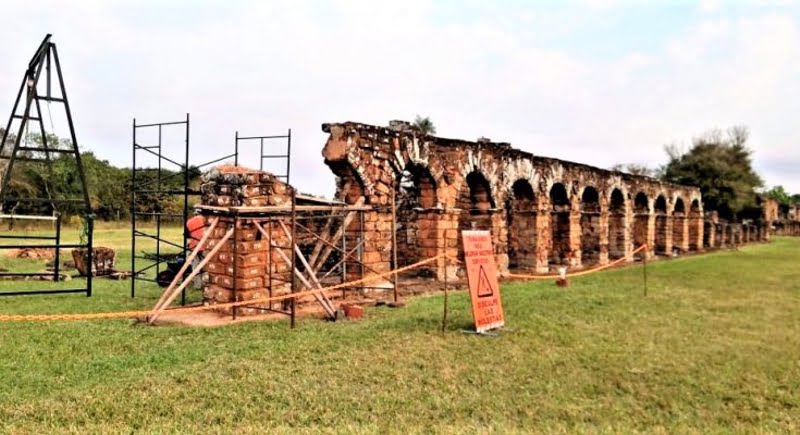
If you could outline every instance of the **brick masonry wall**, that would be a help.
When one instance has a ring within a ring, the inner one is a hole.
[[[405,123],[395,122],[387,128],[349,122],[322,125],[329,136],[322,153],[327,164],[337,176],[337,197],[349,203],[362,199],[375,208],[378,222],[392,218],[386,211],[395,192],[402,250],[400,264],[406,264],[450,250],[443,228],[464,229],[473,228],[490,230],[495,244],[495,256],[501,273],[507,273],[509,265],[544,272],[558,264],[567,263],[575,267],[593,263],[603,264],[614,258],[633,260],[632,251],[644,242],[651,248],[643,254],[649,257],[702,250],[715,245],[706,243],[701,195],[697,188],[666,183],[657,180],[534,155],[512,148],[509,144],[480,140],[476,142],[441,138],[422,134]],[[366,253],[381,271],[390,268],[385,251],[391,249],[389,237],[375,234],[375,241]],[[562,192],[566,198],[553,202],[553,192]],[[446,271],[438,266],[435,274],[441,279]],[[634,198],[642,195],[641,205],[634,208]],[[587,198],[592,198],[591,210],[586,209]],[[611,212],[612,195],[616,201]],[[447,273],[456,274],[452,267]]]

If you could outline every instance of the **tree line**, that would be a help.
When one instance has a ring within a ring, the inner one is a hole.
[[[38,162],[15,161],[5,197],[16,200],[4,200],[3,211],[21,214],[52,214],[53,208],[49,202],[30,202],[23,199],[36,198],[68,198],[83,199],[83,193],[76,161],[72,154],[51,154],[52,165]],[[88,187],[90,203],[96,218],[104,220],[124,220],[130,218],[130,204],[133,181],[131,168],[119,168],[99,158],[91,151],[81,151],[81,159]],[[150,190],[137,194],[137,212],[146,213],[158,212],[181,213],[183,209],[182,197],[159,192],[166,190],[179,190],[183,188],[183,172],[164,169],[161,172],[160,189],[156,189],[159,183],[159,170],[153,169],[138,169],[136,173],[136,185],[138,190]],[[80,214],[82,204],[63,204],[58,206],[58,211],[64,216],[74,216]],[[52,148],[70,148],[72,144],[68,140],[48,135],[48,145]],[[200,170],[189,167],[190,185],[196,188],[199,184]],[[42,152],[23,151],[17,155],[29,158],[43,158]],[[40,146],[43,140],[40,135],[30,135],[29,141]],[[9,156],[13,147],[13,137],[3,150],[3,156]],[[0,177],[4,174],[8,160],[0,160]]]
[[[774,199],[780,204],[786,207],[800,202],[800,194],[790,195],[781,185],[765,190],[763,180],[752,166],[752,151],[747,146],[749,131],[746,126],[734,126],[724,131],[715,128],[695,137],[690,148],[684,152],[675,144],[666,145],[667,163],[654,169],[638,164],[619,164],[612,167],[613,170],[619,170],[635,174],[648,176],[669,182],[700,187],[705,210],[716,210],[720,216],[726,219],[758,218],[760,211],[760,201],[763,197]]]

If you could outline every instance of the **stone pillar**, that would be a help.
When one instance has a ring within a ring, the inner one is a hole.
[[[716,227],[714,223],[708,220],[709,225],[704,225],[703,231],[708,231],[708,248],[714,248],[716,245],[716,238],[717,236],[716,231]],[[701,223],[705,224],[706,223],[701,220]],[[701,239],[701,247],[703,245]]]
[[[537,210],[538,214],[535,225],[536,237],[537,242],[535,248],[536,263],[535,268],[537,273],[545,273],[549,271],[549,266],[550,250],[552,246],[552,232],[551,223],[550,206],[547,201],[540,201],[537,205]]]
[[[673,217],[669,213],[666,217],[666,230],[665,245],[664,252],[665,250],[665,255],[670,256],[672,255],[673,242],[674,226],[674,221]]]
[[[570,229],[569,234],[569,247],[572,257],[569,262],[570,267],[577,267],[581,266],[582,253],[581,246],[581,237],[582,233],[581,226],[581,217],[580,206],[573,204],[570,211],[569,218]]]
[[[490,218],[491,224],[492,240],[494,247],[495,259],[497,267],[498,273],[502,276],[508,275],[509,271],[508,242],[508,230],[507,221],[503,210],[499,209],[490,212],[491,214]]]
[[[682,227],[681,231],[682,237],[679,243],[679,247],[683,253],[689,252],[689,219],[685,217],[680,217],[676,222],[677,225],[681,225]]]
[[[609,263],[609,217],[608,202],[605,195],[601,195],[600,200],[599,231],[599,238],[600,250],[598,262],[599,265],[603,265]]]
[[[363,233],[364,243],[362,247],[362,251],[361,260],[366,268],[364,272],[365,276],[376,273],[383,273],[391,270],[392,254],[392,213],[381,211],[368,211],[363,213]],[[389,281],[389,278],[377,283],[378,286]],[[371,286],[377,286],[374,282]]]
[[[690,243],[696,243],[697,251],[700,252],[704,250],[704,243],[703,245],[704,237],[704,222],[702,217],[696,216],[688,223],[696,228],[695,233],[696,237],[694,241],[690,241]]]
[[[634,262],[633,251],[639,247],[634,245],[634,240],[635,216],[633,208],[629,201],[625,201],[625,206],[623,222],[624,224],[624,257],[627,262]]]
[[[437,279],[441,281],[446,278],[452,280],[456,278],[459,265],[454,259],[457,259],[459,248],[461,241],[461,236],[458,227],[458,213],[451,211],[441,211],[435,212],[436,220],[436,231],[437,237],[435,250],[428,251],[430,255],[426,255],[422,258],[428,258],[435,255],[445,254],[451,257],[451,259],[441,258],[436,262]],[[429,212],[429,214],[434,214],[434,212]]]
[[[647,243],[648,247],[646,250],[648,260],[655,256],[655,244],[656,222],[656,218],[655,214],[651,211],[648,215],[647,228]]]

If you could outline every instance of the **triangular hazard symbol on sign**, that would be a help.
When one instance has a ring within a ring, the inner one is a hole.
[[[477,297],[490,297],[494,295],[494,291],[486,273],[482,264],[479,269],[479,272],[477,288]]]

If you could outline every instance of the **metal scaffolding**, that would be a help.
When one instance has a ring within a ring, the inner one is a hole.
[[[0,249],[55,249],[56,264],[53,271],[37,273],[3,272],[0,276],[27,276],[52,277],[52,281],[59,281],[60,250],[69,248],[85,250],[86,276],[86,286],[79,288],[57,288],[2,292],[0,296],[10,296],[31,294],[84,293],[88,296],[92,295],[93,236],[94,216],[92,212],[88,187],[82,162],[56,45],[51,39],[52,35],[48,34],[40,44],[27,67],[8,121],[0,142],[0,161],[6,161],[0,185],[0,206],[4,210],[9,203],[45,204],[49,206],[50,216],[32,216],[9,214],[0,214],[0,219],[20,219],[53,221],[55,229],[54,236],[2,235],[0,239],[16,239],[31,242],[0,245]],[[48,198],[8,197],[9,183],[13,177],[15,168],[22,165],[36,165],[42,167]],[[63,198],[49,185],[53,177],[52,164],[65,157],[74,157],[81,193],[80,198]],[[48,104],[57,103],[63,106],[69,131],[69,143],[50,143],[45,126],[41,102]],[[61,218],[62,206],[70,205],[80,213],[84,219],[86,235],[85,242],[74,244],[63,244],[61,238]],[[38,124],[41,144],[29,142],[30,125],[32,121]],[[10,138],[13,143],[11,151],[7,153],[6,148]],[[55,93],[53,87],[55,80],[57,85]],[[49,240],[54,244],[41,244]],[[11,137],[11,130],[17,132]]]

